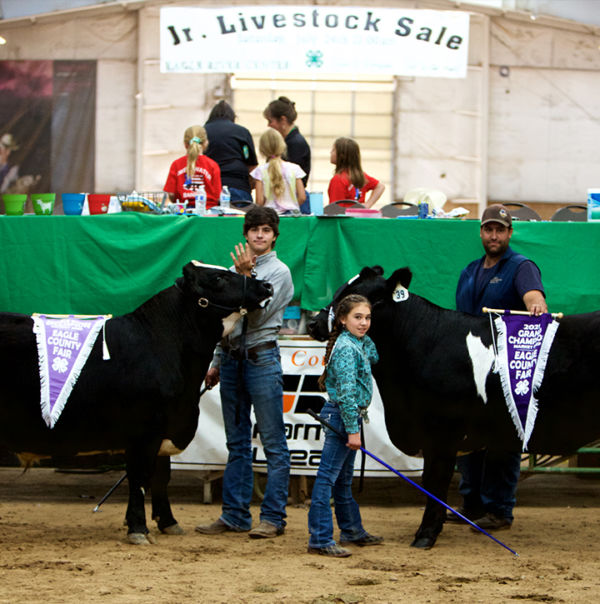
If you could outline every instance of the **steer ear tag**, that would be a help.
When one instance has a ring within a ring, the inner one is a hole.
[[[328,331],[331,332],[333,328],[334,318],[335,320],[335,314],[332,306],[329,308],[328,317]]]
[[[408,290],[399,283],[398,283],[396,287],[393,292],[392,297],[393,301],[397,303],[405,301],[409,298],[409,294]]]

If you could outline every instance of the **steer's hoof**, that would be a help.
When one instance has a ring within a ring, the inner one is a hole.
[[[161,533],[168,535],[181,535],[185,534],[185,532],[178,523],[176,523],[172,525],[161,529]]]
[[[411,545],[413,547],[427,550],[432,548],[435,543],[435,539],[428,537],[421,537],[419,538],[415,538]]]
[[[150,534],[138,533],[128,533],[127,538],[129,543],[135,545],[148,545],[156,543],[156,541]]]

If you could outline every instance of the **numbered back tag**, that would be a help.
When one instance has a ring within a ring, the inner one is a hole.
[[[393,292],[392,297],[393,301],[397,303],[406,301],[409,297],[409,293],[407,289],[399,283],[398,284]]]

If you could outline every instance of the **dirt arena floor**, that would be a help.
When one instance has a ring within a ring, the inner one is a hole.
[[[425,552],[408,547],[421,516],[423,501],[421,495],[399,479],[368,480],[365,492],[358,496],[366,529],[385,538],[385,545],[367,548],[354,548],[350,559],[333,559],[307,554],[307,506],[290,506],[286,535],[272,540],[250,540],[246,534],[228,534],[210,537],[194,533],[194,525],[211,521],[219,517],[218,485],[214,504],[206,505],[202,502],[202,484],[195,472],[176,471],[173,476],[171,494],[174,512],[187,534],[175,538],[158,534],[156,546],[129,546],[123,524],[127,487],[124,483],[96,514],[91,509],[123,472],[87,473],[62,473],[46,468],[33,469],[23,475],[18,468],[0,468],[0,603],[8,603],[216,603],[435,603],[546,602],[591,603],[600,601],[599,547],[600,527],[600,480],[566,475],[534,475],[521,483],[514,528],[496,533],[497,538],[519,553],[519,558],[486,537],[460,525],[447,525],[435,548]],[[458,503],[455,494],[449,502]]]

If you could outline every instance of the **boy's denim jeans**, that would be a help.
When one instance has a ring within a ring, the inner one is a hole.
[[[251,406],[253,406],[257,425],[267,462],[267,483],[261,507],[260,519],[282,528],[285,524],[290,468],[290,458],[283,418],[283,383],[279,349],[275,347],[257,353],[256,360],[244,360],[243,385],[238,390],[238,361],[224,352],[220,369],[220,392],[228,452],[228,459],[223,479],[223,502],[221,519],[229,526],[242,530],[249,530],[252,525],[250,506],[253,490]],[[236,425],[236,408],[239,396],[239,423]]]

